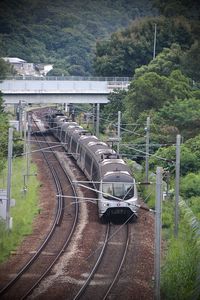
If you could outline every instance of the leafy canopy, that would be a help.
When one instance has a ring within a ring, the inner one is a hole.
[[[141,76],[132,81],[129,90],[128,94],[126,98],[126,108],[135,120],[137,118],[138,114],[146,110],[154,109],[155,110],[159,110],[167,101],[172,102],[178,99],[185,98],[189,98],[192,94],[192,88],[189,79],[184,76],[179,70],[175,70],[171,72],[170,77],[160,75],[154,72],[146,72]]]
[[[153,56],[153,51],[155,24],[157,24],[156,47],[156,54],[159,54],[165,48],[170,48],[173,43],[180,45],[180,48],[184,50],[188,50],[198,37],[198,33],[196,32],[195,25],[183,17],[167,18],[162,16],[158,17],[153,17],[143,18],[135,21],[127,28],[121,31],[116,32],[112,34],[111,39],[97,42],[96,49],[96,56],[94,62],[95,71],[97,75],[110,76],[127,76],[132,77],[135,69],[150,62]],[[178,56],[174,64],[179,64],[179,58]],[[166,71],[169,66],[163,66]]]

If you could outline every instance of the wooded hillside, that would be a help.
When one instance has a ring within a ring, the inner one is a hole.
[[[145,16],[151,15],[156,11],[152,7],[151,1],[145,0],[137,0],[133,1],[121,0],[113,1],[115,0],[76,0],[72,1],[66,0],[59,0],[55,1],[51,0],[2,0],[0,7],[0,57],[18,57],[29,62],[38,63],[54,63],[54,71],[51,72],[52,75],[91,75],[93,71],[92,66],[96,41],[104,38],[108,38],[111,33],[128,25],[133,19]]]

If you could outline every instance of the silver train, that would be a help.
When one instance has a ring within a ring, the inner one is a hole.
[[[71,154],[76,161],[78,165],[85,174],[88,180],[92,182],[94,187],[97,191],[98,201],[98,211],[100,219],[104,222],[110,220],[112,216],[124,216],[132,221],[137,218],[138,204],[138,199],[136,183],[127,165],[114,150],[110,149],[108,145],[97,138],[75,122],[69,121],[66,116],[59,113],[54,113],[48,117],[49,124],[53,135],[59,139],[63,144],[67,152]]]

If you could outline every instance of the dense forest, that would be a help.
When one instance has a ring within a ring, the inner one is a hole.
[[[162,166],[164,171],[164,182],[169,181],[170,191],[170,196],[168,200],[163,202],[163,221],[162,231],[166,246],[161,275],[161,282],[163,299],[199,299],[200,291],[200,251],[199,247],[200,215],[200,83],[200,26],[199,19],[200,7],[197,0],[188,1],[184,0],[119,1],[68,1],[60,0],[56,2],[50,1],[13,0],[8,2],[2,1],[0,12],[0,56],[17,56],[30,62],[54,63],[54,70],[49,74],[56,75],[87,75],[110,76],[127,76],[132,77],[127,91],[117,90],[110,95],[110,103],[101,108],[101,132],[112,135],[116,133],[118,112],[122,111],[120,154],[130,158],[129,162],[139,182],[144,180],[145,172],[139,172],[134,168],[133,159],[144,167],[147,117],[150,117],[150,181],[155,182],[155,172],[157,166]],[[174,239],[174,207],[176,140],[177,134],[181,134],[180,199],[180,209],[179,237]],[[3,101],[1,97],[0,104],[0,130],[2,134],[0,158],[5,159],[8,121],[3,108]],[[155,185],[151,185],[140,190],[144,200],[150,207],[155,208]],[[0,60],[0,71],[1,77],[10,71],[8,65]],[[153,53],[155,33],[156,34],[155,57]]]
[[[113,32],[128,25],[133,19],[154,14],[156,10],[152,8],[152,3],[147,0],[133,1],[119,0],[115,1],[109,0],[76,0],[72,1],[66,0],[59,0],[55,1],[51,0],[9,0],[11,1],[2,0],[0,7],[0,57],[18,57],[29,62],[38,63],[54,63],[54,69],[49,75],[91,75],[93,72],[92,62],[94,57],[96,41],[107,37]]]

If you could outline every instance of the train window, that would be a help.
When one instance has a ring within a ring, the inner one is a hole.
[[[68,145],[69,148],[69,143],[70,141],[69,136],[66,132],[66,142]]]
[[[85,152],[81,147],[80,156],[81,162],[84,162],[85,156]]]
[[[116,182],[117,183],[103,183],[102,188],[102,190],[104,198],[109,199],[118,198],[123,200],[127,200],[133,197],[134,195],[134,188],[133,184]]]
[[[123,199],[126,199],[124,200],[132,198],[134,195],[134,185],[132,184],[124,184],[125,191]]]
[[[80,144],[78,143],[77,142],[77,146],[76,150],[77,154],[80,154]]]
[[[71,152],[76,153],[76,143],[72,138],[72,141]]]
[[[62,131],[62,141],[64,141],[65,137],[65,131]]]
[[[90,175],[91,172],[91,169],[92,159],[90,158],[88,154],[86,154],[85,157],[85,165],[86,169]]]
[[[113,193],[116,197],[123,198],[124,192],[124,185],[119,183],[115,184],[113,184]]]
[[[111,197],[113,194],[113,190],[112,183],[103,183],[102,187],[103,197],[107,199],[111,199]]]
[[[95,164],[94,162],[93,164],[92,175],[93,179],[96,179],[98,175],[98,170],[96,165]]]
[[[69,150],[72,154],[73,151],[72,150],[72,137],[69,136],[68,138],[69,142]]]
[[[67,145],[66,140],[66,136],[67,136],[65,131],[64,133],[64,141]]]

